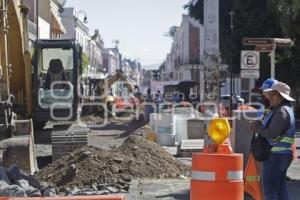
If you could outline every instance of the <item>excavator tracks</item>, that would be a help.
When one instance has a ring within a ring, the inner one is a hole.
[[[70,124],[72,125],[54,125],[51,133],[52,149],[52,162],[84,146],[88,145],[88,139],[87,135],[90,129],[82,127],[78,125]]]

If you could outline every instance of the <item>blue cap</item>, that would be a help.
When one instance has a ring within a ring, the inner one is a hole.
[[[278,81],[274,79],[268,78],[270,79],[266,79],[263,83],[260,89],[263,90],[270,89],[274,83],[277,83]]]

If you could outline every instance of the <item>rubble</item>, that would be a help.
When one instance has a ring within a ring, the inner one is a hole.
[[[46,181],[52,186],[58,189],[58,192],[66,195],[101,194],[110,194],[114,193],[127,192],[129,188],[131,179],[144,178],[179,178],[189,176],[190,168],[177,160],[160,146],[158,144],[145,140],[141,137],[137,136],[130,136],[120,147],[108,150],[105,150],[90,146],[81,148],[68,155],[57,160],[37,173],[35,177],[40,181]]]
[[[0,168],[0,196],[19,197],[36,197],[47,196],[48,194],[46,188],[41,184],[32,176],[20,170],[16,165],[12,165],[11,167],[7,168]],[[51,195],[56,195],[56,191],[54,190],[53,189]]]
[[[161,147],[155,143],[145,140],[141,137],[137,136],[131,136],[119,147],[113,148],[109,150],[105,150],[90,146],[84,147],[54,162],[33,176],[23,172],[15,165],[8,168],[0,168],[0,196],[23,197],[49,197],[73,195],[100,195],[120,193],[124,193],[128,192],[131,180],[139,178],[177,178],[181,179],[188,176],[190,171],[189,167],[178,161]]]

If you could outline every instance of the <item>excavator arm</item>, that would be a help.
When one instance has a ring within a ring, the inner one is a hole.
[[[124,83],[127,87],[129,92],[133,92],[134,84],[133,84],[131,79],[121,70],[117,70],[114,75],[109,76],[107,81],[108,81],[107,87],[111,87],[111,85],[118,81],[123,81]]]
[[[7,167],[13,164],[18,164],[22,169],[33,173],[37,168],[34,150],[34,138],[32,120],[26,118],[31,115],[32,104],[31,81],[31,63],[30,52],[28,49],[28,44],[27,15],[28,9],[23,5],[23,1],[19,0],[12,0],[8,1],[4,0],[0,0],[0,150],[3,150],[2,161],[3,165]],[[18,117],[15,113],[19,115]]]

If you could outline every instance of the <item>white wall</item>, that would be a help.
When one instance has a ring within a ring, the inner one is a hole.
[[[39,19],[39,38],[42,39],[50,39],[50,24],[42,18],[40,16]]]
[[[66,34],[64,34],[60,37],[63,39],[74,39],[74,38],[76,34],[76,41],[82,46],[83,50],[84,53],[89,54],[89,40],[90,40],[88,27],[82,22],[81,21],[80,22],[81,18],[77,20],[76,28],[75,25],[75,16],[76,10],[73,8],[65,8],[63,13],[61,14],[62,22],[64,26],[66,29]],[[75,34],[74,32],[75,30]]]
[[[183,50],[182,57],[182,64],[188,64],[189,62],[189,17],[185,15],[183,15],[182,19],[182,23],[181,27],[182,31],[182,38],[179,39],[182,40],[182,52]]]
[[[240,95],[241,95],[241,79],[239,78],[234,78],[233,81],[233,85],[235,93],[235,94]],[[221,95],[226,95],[230,94],[230,78],[227,78],[226,80],[225,87],[221,88]]]

